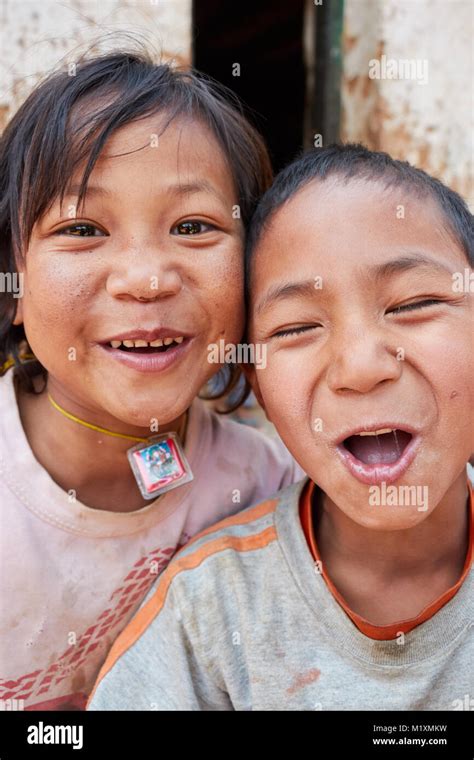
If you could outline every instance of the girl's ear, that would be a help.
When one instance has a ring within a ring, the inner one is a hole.
[[[17,280],[19,284],[18,291],[15,295],[16,307],[15,316],[12,323],[15,326],[23,324],[23,302],[24,282],[26,278],[24,266],[23,262],[16,260],[15,262],[16,272],[14,272],[12,276]]]
[[[16,311],[15,316],[12,323],[15,326],[21,325],[23,322],[23,300],[21,296],[20,298],[16,299],[17,301]]]
[[[241,364],[240,366],[246,378],[250,384],[259,404],[263,409],[266,412],[265,404],[262,397],[259,386],[258,381],[258,373],[254,364]]]

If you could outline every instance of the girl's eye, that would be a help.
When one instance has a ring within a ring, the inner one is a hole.
[[[396,307],[386,313],[397,314],[418,309],[440,304],[444,302],[438,299],[427,299],[422,301],[410,303]]]
[[[272,337],[287,337],[287,336],[300,334],[316,328],[318,325],[306,325],[302,326],[279,331],[275,333]]]
[[[68,235],[78,237],[85,237],[104,236],[105,234],[95,226],[90,224],[82,223],[78,223],[61,229],[56,232],[56,234],[61,235]]]
[[[186,236],[200,234],[207,232],[214,229],[213,225],[194,220],[187,220],[180,223],[174,227],[171,231],[172,234],[178,235],[182,235]]]

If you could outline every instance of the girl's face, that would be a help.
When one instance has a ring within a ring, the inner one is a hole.
[[[91,175],[84,207],[75,208],[81,171],[73,178],[62,208],[58,201],[35,226],[24,264],[24,294],[15,323],[23,321],[29,345],[49,374],[49,391],[105,418],[109,416],[129,424],[148,427],[154,419],[161,425],[177,420],[218,367],[208,362],[208,345],[222,339],[233,344],[240,339],[243,325],[243,231],[240,219],[233,219],[233,206],[238,203],[231,173],[215,137],[198,121],[175,119],[161,135],[161,117],[155,115],[123,127],[112,136]]]

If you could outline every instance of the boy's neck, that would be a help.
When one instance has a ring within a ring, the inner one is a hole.
[[[469,513],[467,507],[468,492],[466,484],[466,474],[462,473],[452,485],[434,511],[421,523],[411,529],[392,531],[375,531],[354,523],[324,494],[319,500],[315,530],[319,551],[327,574],[353,611],[375,625],[386,625],[415,617],[427,606],[457,582],[464,566],[469,538],[468,533]]]
[[[75,491],[78,501],[91,508],[116,512],[129,512],[138,510],[150,504],[141,495],[126,455],[127,450],[133,446],[135,442],[102,434],[68,419],[55,409],[49,401],[47,389],[37,395],[23,391],[19,388],[17,392],[18,407],[24,431],[35,457],[58,485],[66,491]],[[54,399],[65,409],[81,419],[104,428],[140,437],[147,437],[152,435],[148,430],[137,428],[124,429],[123,423],[110,421],[104,424],[93,415],[51,392]],[[182,421],[182,417],[161,429],[159,433],[179,430]]]

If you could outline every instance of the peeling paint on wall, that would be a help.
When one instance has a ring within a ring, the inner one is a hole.
[[[474,27],[474,4],[468,0],[346,0],[343,38],[344,60],[342,91],[343,115],[342,139],[360,141],[373,148],[385,150],[396,157],[408,160],[443,180],[461,194],[474,207],[473,183],[474,125],[472,102],[472,84],[474,73],[472,42]],[[419,77],[370,79],[369,74],[370,61],[375,59],[386,64],[395,60],[391,73],[395,73],[399,61],[415,61],[420,71],[426,65],[428,77],[424,85]]]
[[[36,84],[54,69],[61,68],[65,70],[87,49],[99,52],[131,42],[130,34],[145,42],[157,60],[174,60],[179,64],[189,64],[191,57],[191,0],[0,0],[0,131]],[[109,41],[94,46],[94,40],[109,34]]]
[[[470,0],[345,0],[343,44],[343,78],[341,88],[343,112],[342,139],[359,141],[415,163],[454,187],[474,206],[474,194],[472,182],[474,125],[471,93],[474,70],[472,46],[474,3]],[[0,130],[38,82],[54,68],[65,68],[100,36],[110,34],[110,48],[127,41],[127,32],[144,40],[158,58],[173,59],[186,66],[191,60],[191,0],[0,0]],[[371,79],[369,75],[370,60],[381,61],[384,56],[388,60],[427,60],[429,81],[423,85],[414,79]]]

